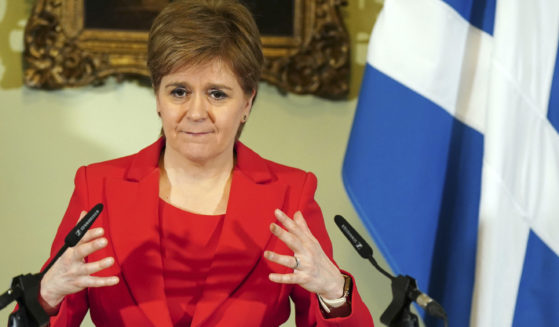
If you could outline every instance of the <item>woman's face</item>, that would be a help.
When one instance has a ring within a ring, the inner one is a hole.
[[[219,60],[214,60],[206,64],[184,67],[163,77],[156,95],[157,109],[160,115],[166,139],[167,150],[180,155],[189,160],[201,164],[206,163],[210,160],[232,158],[234,145],[238,128],[244,116],[249,116],[253,95],[247,97],[228,65]]]

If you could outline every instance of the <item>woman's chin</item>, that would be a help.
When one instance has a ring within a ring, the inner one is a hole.
[[[206,145],[198,144],[191,144],[188,148],[181,151],[182,156],[189,161],[195,163],[202,165],[210,162],[216,160],[219,156],[219,152],[214,150],[210,146]]]
[[[233,158],[233,149],[234,143],[228,144],[222,144],[214,140],[210,140],[199,138],[197,142],[190,140],[187,142],[180,140],[184,142],[176,142],[176,140],[167,140],[167,148],[169,152],[165,155],[170,155],[176,159],[172,160],[176,162],[184,159],[190,162],[202,165],[215,161],[219,162],[227,161],[226,156]]]

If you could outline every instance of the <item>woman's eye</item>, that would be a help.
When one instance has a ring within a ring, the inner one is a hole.
[[[211,90],[209,93],[212,98],[217,100],[221,100],[226,98],[228,97],[226,93],[220,90]]]
[[[187,95],[187,91],[185,89],[181,88],[176,88],[171,91],[171,95],[172,95],[176,97],[185,97]]]

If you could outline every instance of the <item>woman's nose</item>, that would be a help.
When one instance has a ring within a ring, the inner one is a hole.
[[[208,117],[207,104],[204,99],[203,95],[193,95],[190,101],[187,103],[186,114],[187,119],[195,121],[203,120]]]

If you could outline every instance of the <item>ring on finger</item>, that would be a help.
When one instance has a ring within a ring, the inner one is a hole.
[[[295,256],[294,257],[295,261],[295,265],[291,268],[294,270],[297,270],[300,265],[300,263],[299,259]]]

